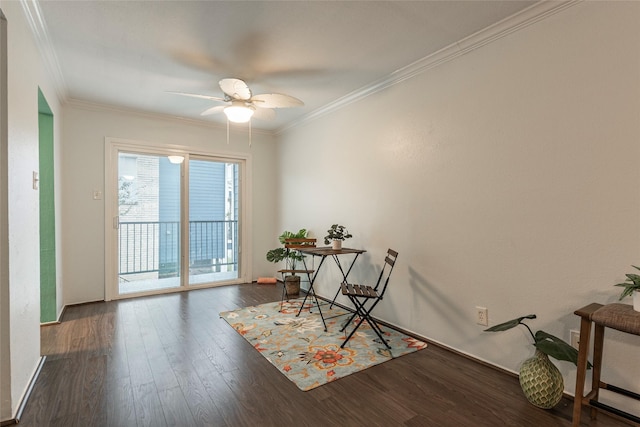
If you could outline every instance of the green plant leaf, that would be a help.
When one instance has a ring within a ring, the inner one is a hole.
[[[624,275],[628,278],[625,282],[616,284],[614,286],[622,287],[624,288],[619,298],[621,300],[634,294],[632,292],[639,291],[640,293],[640,275],[631,273]],[[640,267],[632,265],[635,269],[640,270]]]
[[[274,263],[286,260],[287,268],[291,269],[295,269],[297,261],[300,261],[305,257],[296,250],[292,250],[282,247],[268,251],[266,255],[267,260]],[[294,233],[290,231],[284,231],[279,237],[280,243],[284,245],[286,240],[290,238],[306,238],[308,231],[305,229],[300,229],[298,232]]]
[[[287,250],[284,248],[277,248],[275,249],[269,250],[266,255],[266,257],[267,261],[272,262],[279,262],[283,260],[287,257]]]
[[[290,231],[285,231],[279,236],[279,240],[281,244],[285,244],[285,240],[291,238],[303,238],[307,237],[307,230],[305,229],[300,229],[298,232],[294,233]]]
[[[348,231],[345,226],[337,224],[333,224],[327,231],[327,236],[324,237],[324,243],[329,244],[333,240],[344,240],[353,237]]]
[[[628,283],[624,282],[626,283],[620,283],[613,286],[624,287],[624,289],[621,294],[619,298],[619,300],[621,300],[625,298],[625,297],[632,296],[633,292],[638,291],[640,291],[640,283]]]
[[[626,274],[626,277],[633,282],[636,283],[640,282],[640,275],[631,273],[630,274]]]
[[[499,324],[484,330],[490,332],[496,332],[508,330],[517,326],[522,323],[523,319],[535,319],[537,315],[533,314],[521,317]]]
[[[535,347],[542,352],[558,360],[562,360],[571,362],[577,366],[578,358],[578,351],[563,340],[542,330],[538,330],[535,335]],[[591,363],[588,361],[588,368],[591,368]]]

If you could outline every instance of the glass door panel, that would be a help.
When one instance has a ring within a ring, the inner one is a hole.
[[[119,295],[134,293],[147,292],[180,287],[180,232],[181,228],[180,215],[181,196],[180,165],[170,163],[166,156],[122,152],[118,152],[118,287]]]
[[[238,255],[239,251],[238,228],[239,209],[238,202],[239,164],[201,159],[190,159],[189,165],[189,285],[198,285],[206,283],[230,281],[239,278]]]

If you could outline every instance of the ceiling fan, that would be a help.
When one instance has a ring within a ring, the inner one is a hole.
[[[253,95],[247,84],[242,80],[234,78],[226,78],[219,81],[219,85],[225,97],[217,97],[213,96],[180,92],[168,92],[175,94],[223,102],[228,105],[221,105],[210,108],[200,114],[204,116],[224,112],[229,121],[237,123],[244,123],[249,121],[253,117],[264,120],[269,120],[275,118],[275,108],[286,108],[299,107],[304,105],[303,101],[291,96],[277,93]]]

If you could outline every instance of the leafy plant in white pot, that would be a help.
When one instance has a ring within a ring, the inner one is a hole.
[[[342,241],[347,239],[353,237],[348,231],[345,226],[337,224],[333,224],[327,231],[328,235],[324,237],[324,244],[329,244],[331,241],[332,248],[338,250],[342,248]]]
[[[627,280],[624,282],[616,284],[615,286],[623,287],[624,288],[620,296],[619,300],[621,300],[628,296],[633,296],[633,307],[635,311],[640,311],[640,275],[636,274],[626,274]],[[640,271],[640,267],[634,266],[633,267]]]

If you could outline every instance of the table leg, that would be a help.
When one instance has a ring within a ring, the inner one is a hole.
[[[312,276],[308,273],[309,286],[309,290],[308,290],[296,316],[298,318],[300,314],[308,297],[311,296],[315,301],[319,311],[324,327],[326,333],[327,329],[326,323],[321,310],[320,304],[315,293],[313,286],[318,273],[326,257],[323,256],[315,272]],[[302,259],[305,270],[308,270],[305,259]],[[311,314],[311,308],[310,311]]]
[[[604,326],[599,324],[595,324],[594,329],[593,361],[592,380],[592,391],[590,396],[592,400],[598,401],[601,378],[601,371],[603,356]],[[590,413],[592,419],[596,419],[597,415],[597,409],[592,406]]]
[[[590,342],[591,322],[588,317],[581,317],[579,352],[578,357],[576,379],[576,386],[574,399],[573,418],[573,427],[577,427],[580,425],[580,421],[582,409],[582,403],[584,395],[584,389],[587,367],[589,348]]]

